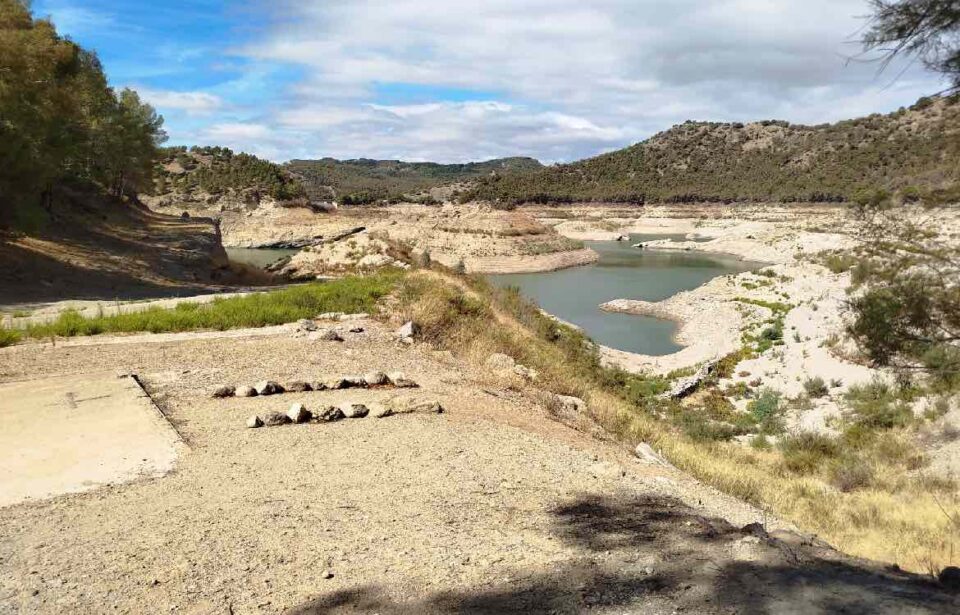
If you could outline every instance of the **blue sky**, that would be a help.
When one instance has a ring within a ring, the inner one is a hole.
[[[915,64],[903,64],[878,75],[876,64],[846,60],[859,52],[855,40],[868,12],[865,0],[496,0],[457,3],[447,0],[200,0],[34,0],[34,14],[51,17],[61,33],[98,52],[112,85],[134,87],[164,115],[171,144],[221,144],[279,161],[327,156],[391,158],[453,162],[526,154],[547,162],[573,160],[628,145],[685,120],[747,121],[773,118],[813,124],[895,109],[941,87],[940,81]]]

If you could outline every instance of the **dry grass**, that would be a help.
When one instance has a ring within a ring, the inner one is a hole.
[[[658,390],[656,380],[625,375],[603,368],[582,335],[549,319],[514,293],[493,288],[479,278],[454,277],[434,272],[422,272],[408,276],[401,284],[400,310],[420,323],[427,340],[479,365],[493,352],[502,352],[541,372],[539,386],[556,393],[580,396],[587,401],[594,420],[631,447],[642,440],[661,450],[672,463],[706,483],[777,514],[850,554],[897,564],[908,570],[929,573],[960,562],[958,525],[947,511],[958,510],[960,500],[953,482],[926,479],[897,451],[896,434],[890,434],[859,450],[870,459],[870,480],[862,480],[862,468],[844,469],[828,458],[810,474],[794,472],[784,465],[784,454],[778,450],[759,450],[725,442],[694,440],[666,421],[656,418],[663,408],[652,392]]]

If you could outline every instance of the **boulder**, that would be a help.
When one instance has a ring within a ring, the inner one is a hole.
[[[248,418],[245,425],[249,428],[258,428],[263,426],[263,422],[259,416],[254,415]]]
[[[297,330],[302,331],[309,331],[307,332],[315,331],[319,328],[315,321],[308,319],[302,319],[297,322]]]
[[[387,378],[392,385],[398,388],[416,388],[418,385],[413,381],[405,377],[405,375],[401,372],[392,372],[387,374]]]
[[[312,415],[311,414],[302,403],[293,403],[287,411],[287,417],[294,423],[303,423],[309,421]]]
[[[292,421],[286,414],[278,412],[270,412],[265,414],[262,421],[265,426],[276,426],[288,424]]]
[[[553,398],[560,412],[573,415],[580,414],[587,410],[587,405],[585,401],[580,398],[572,396],[554,395]]]
[[[629,240],[629,236],[624,234],[620,234],[616,239],[616,241],[620,242],[627,241]]]
[[[661,396],[672,399],[682,399],[690,395],[698,389],[705,379],[709,377],[717,363],[715,362],[708,362],[699,368],[696,373],[691,376],[676,380],[670,390]]]
[[[263,396],[283,393],[284,391],[283,387],[274,381],[261,381],[254,385],[257,395]]]
[[[285,391],[290,392],[308,392],[313,390],[313,386],[309,383],[302,381],[293,381],[284,385]]]
[[[515,360],[510,356],[500,353],[494,353],[489,356],[485,362],[487,367],[496,372],[512,372],[516,366]]]
[[[643,462],[652,465],[670,466],[670,464],[647,443],[641,443],[636,446],[635,452],[636,456]]]
[[[380,386],[388,383],[389,381],[385,373],[378,371],[374,371],[364,374],[363,378],[368,386]]]
[[[327,329],[319,335],[317,339],[324,341],[329,341],[340,342],[344,341],[342,336],[337,330],[333,329]]]
[[[236,388],[233,386],[224,385],[216,388],[212,394],[212,398],[225,398],[234,396],[236,392]]]
[[[252,397],[257,395],[257,392],[255,388],[247,385],[244,385],[237,388],[235,394],[238,397]]]
[[[528,380],[534,381],[538,379],[539,375],[537,371],[527,367],[520,364],[516,364],[513,369],[514,373],[515,373],[525,379]]]
[[[326,313],[322,313],[316,316],[316,319],[323,320],[337,320],[341,319],[345,314],[341,312],[328,312]]]
[[[342,389],[349,388],[349,384],[345,378],[333,378],[323,383],[323,389],[318,389],[315,385],[315,390],[337,390]]]
[[[356,264],[357,268],[362,269],[373,269],[383,267],[393,263],[394,259],[384,254],[368,254],[359,259]]]
[[[369,408],[365,405],[361,403],[345,403],[339,407],[345,418],[361,418],[366,417],[369,413]]]
[[[412,338],[418,333],[419,327],[412,321],[408,321],[399,328],[396,333],[401,339],[405,339]]]
[[[344,413],[339,408],[332,406],[325,406],[317,412],[315,416],[316,420],[323,422],[331,422],[345,418]]]

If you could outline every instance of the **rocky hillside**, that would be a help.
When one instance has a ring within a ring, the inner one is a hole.
[[[279,204],[304,205],[306,192],[300,180],[278,165],[245,153],[235,153],[226,147],[171,147],[162,149],[162,155],[156,166],[154,188],[151,195],[144,197],[151,207],[163,208],[167,207],[189,209],[193,206],[204,208],[229,209],[239,207],[255,208],[266,200]]]
[[[338,160],[331,158],[316,160],[294,160],[286,164],[286,168],[302,179],[311,200],[335,200],[343,205],[364,204],[386,201],[415,200],[427,202],[448,196],[456,188],[444,191],[441,187],[495,175],[508,175],[513,173],[534,171],[543,168],[538,161],[532,158],[515,157],[460,164],[441,164],[429,162],[404,162],[393,160],[374,160],[370,159]]]
[[[630,147],[589,159],[530,172],[482,178],[462,198],[514,204],[527,202],[554,203],[585,201],[630,202],[696,202],[717,201],[840,202],[852,199],[863,189],[916,190],[952,188],[960,177],[960,105],[956,99],[928,98],[892,113],[814,126],[796,125],[781,121],[745,123],[686,122]]]

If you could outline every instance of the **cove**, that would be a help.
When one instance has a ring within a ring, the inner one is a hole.
[[[499,287],[515,286],[549,313],[580,327],[596,342],[615,349],[649,355],[664,355],[679,351],[682,347],[672,340],[677,326],[674,322],[647,316],[603,312],[598,307],[601,303],[620,298],[660,301],[682,291],[695,288],[718,276],[762,268],[762,263],[743,261],[735,257],[691,251],[687,252],[661,251],[633,248],[632,244],[658,239],[684,239],[682,235],[663,235],[631,234],[628,242],[604,241],[586,241],[585,245],[599,253],[599,260],[594,264],[551,272],[490,275],[489,279]]]

